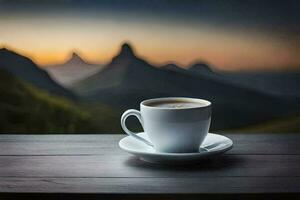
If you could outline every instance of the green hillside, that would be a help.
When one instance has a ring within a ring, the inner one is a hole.
[[[76,103],[63,97],[53,95],[26,82],[19,79],[7,72],[0,70],[0,134],[3,133],[53,133],[57,134],[62,133],[122,133],[119,123],[120,113],[102,104],[95,103],[87,105],[82,103]],[[242,132],[300,132],[300,118],[297,114],[296,116],[285,117],[280,119],[276,119],[244,127],[228,130],[221,130],[219,131]],[[137,125],[136,120],[129,119],[129,123],[131,127],[137,130],[141,130],[139,125]]]
[[[110,108],[102,105],[98,105],[88,106],[75,103],[63,97],[54,96],[23,81],[4,71],[0,71],[0,133],[98,133],[120,133],[119,114]]]

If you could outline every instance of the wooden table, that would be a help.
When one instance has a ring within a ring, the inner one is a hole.
[[[132,199],[153,199],[157,197],[161,199],[199,199],[200,195],[218,197],[222,199],[233,196],[250,197],[264,195],[271,197],[280,197],[284,196],[299,197],[300,187],[300,134],[227,134],[234,142],[234,148],[223,155],[204,161],[192,166],[160,166],[143,162],[119,149],[118,142],[124,135],[83,135],[0,135],[0,199],[14,199],[26,197],[34,198],[73,199],[78,198],[97,199],[104,197],[111,199]]]

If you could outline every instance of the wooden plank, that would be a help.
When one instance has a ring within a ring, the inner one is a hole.
[[[162,194],[178,194],[187,193],[191,194],[196,193],[266,193],[293,192],[300,192],[300,177],[279,177],[275,178],[261,177],[223,177],[209,178],[205,178],[1,178],[0,183],[0,192],[12,192],[16,193],[20,192],[45,193],[43,192],[52,193],[112,193],[116,194],[120,193],[135,194],[141,194],[145,193],[149,194],[153,194],[157,193]]]
[[[56,193],[66,194],[62,197],[79,197],[72,194],[95,194],[95,200],[101,195],[122,194],[122,196],[130,194],[180,194],[184,195],[191,194],[236,194],[281,193],[299,193],[300,189],[300,135],[292,134],[285,135],[281,134],[253,134],[247,135],[237,134],[228,135],[234,140],[235,146],[231,151],[224,155],[204,161],[192,166],[160,166],[143,162],[119,149],[117,143],[124,135],[0,135],[0,198],[4,197],[17,198],[16,194],[43,193],[52,194]],[[175,196],[167,196],[168,199]],[[153,197],[147,195],[143,197]]]
[[[0,142],[12,142],[16,141],[29,142],[35,141],[44,142],[52,141],[53,142],[62,142],[60,141],[67,142],[65,141],[71,142],[75,141],[80,142],[89,142],[97,140],[112,140],[110,139],[115,138],[118,140],[127,135],[125,134],[87,134],[84,133],[80,134],[0,134],[0,138],[1,138]],[[283,134],[273,133],[235,133],[231,134],[226,132],[224,133],[218,133],[239,140],[249,139],[255,141],[262,141],[266,140],[270,141],[277,140],[281,140],[279,141],[285,140],[289,141],[295,137],[300,137],[300,133],[281,133]]]
[[[82,133],[84,134],[0,134],[0,142],[52,142],[86,142],[103,141],[110,140],[115,138],[118,140],[126,136],[126,134],[86,134]]]
[[[251,177],[300,177],[300,155],[225,155],[217,157],[213,159],[203,161],[196,165],[190,166],[161,166],[143,162],[132,156],[108,155],[79,156],[0,156],[0,177],[214,177],[218,176],[223,177],[234,177],[238,176]]]
[[[227,135],[233,140],[234,144],[234,148],[228,153],[233,154],[241,154],[258,155],[256,154],[265,155],[276,155],[280,154],[285,155],[300,155],[300,134],[295,133],[293,134],[262,134],[256,133],[258,134],[233,134]]]
[[[118,141],[126,135],[0,135],[0,156],[3,155],[99,155],[103,154],[112,155],[116,154],[125,155],[118,147]],[[254,155],[258,154],[263,155],[276,155],[280,154],[291,155],[300,155],[300,134],[229,134],[228,136],[234,140],[234,148],[226,154],[240,154]]]

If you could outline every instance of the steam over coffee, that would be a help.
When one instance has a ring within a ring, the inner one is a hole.
[[[166,100],[162,101],[158,101],[146,104],[149,105],[147,106],[163,108],[178,109],[193,108],[198,107],[202,107],[206,105],[203,103],[189,101],[177,100]]]

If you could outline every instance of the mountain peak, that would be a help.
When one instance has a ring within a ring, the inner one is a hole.
[[[118,55],[113,58],[112,61],[113,63],[126,62],[133,60],[137,57],[136,56],[132,47],[129,43],[126,42],[122,44]]]
[[[74,51],[71,56],[69,60],[68,59],[67,63],[86,63],[77,52]]]
[[[17,59],[22,57],[24,59],[28,60],[32,62],[29,58],[19,54],[16,52],[12,50],[5,47],[1,48],[0,49],[0,53],[1,59],[7,60],[8,59]]]
[[[127,42],[126,42],[122,44],[120,54],[133,55],[134,55],[134,51],[131,45]]]
[[[4,47],[2,48],[0,48],[0,52],[3,53],[15,53],[10,50]]]
[[[208,72],[212,72],[212,70],[209,65],[208,65],[205,63],[195,63],[195,64],[191,66],[188,70],[191,71],[195,71],[202,72],[200,71],[204,72],[204,71]]]
[[[72,57],[80,57],[77,52],[72,52]]]

